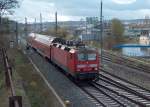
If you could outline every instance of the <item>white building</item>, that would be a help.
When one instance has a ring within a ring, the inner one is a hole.
[[[139,37],[139,43],[143,45],[150,45],[150,35],[149,31],[146,31],[140,34],[142,35]]]

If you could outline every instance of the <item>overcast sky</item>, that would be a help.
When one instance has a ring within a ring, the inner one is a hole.
[[[36,17],[38,22],[39,20],[40,13],[42,13],[43,19],[45,21],[54,21],[54,14],[56,10],[58,13],[58,20],[61,21],[68,21],[79,20],[88,16],[99,16],[100,10],[100,0],[24,0],[19,4],[21,4],[20,8],[15,10],[15,12],[13,16],[11,16],[12,19],[19,20],[17,21],[23,22],[25,17],[29,18],[28,19],[28,21],[33,22],[35,17]],[[103,14],[105,19],[110,19],[116,17],[116,18],[125,19],[133,19],[144,18],[147,14],[147,16],[150,15],[150,0],[103,0],[103,10],[104,14]]]

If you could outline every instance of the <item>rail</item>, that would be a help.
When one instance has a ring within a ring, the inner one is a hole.
[[[136,61],[134,61],[127,58],[121,56],[117,56],[114,54],[105,53],[105,55],[103,57],[104,60],[118,64],[121,64],[129,67],[138,70],[136,71],[141,71],[148,74],[150,73],[150,68],[149,64],[136,63],[138,62]]]
[[[120,96],[123,91],[120,90],[123,90],[131,94],[126,95],[125,96],[125,97],[130,96],[131,98],[131,95],[133,96],[137,96],[134,98],[138,97],[138,98],[143,100],[139,101],[136,100],[132,97],[132,100],[135,100],[135,102],[133,102],[139,104],[137,105],[146,106],[150,104],[149,100],[150,102],[150,94],[148,90],[145,90],[145,89],[138,86],[130,83],[125,81],[123,83],[123,80],[121,80],[118,78],[114,79],[116,78],[112,76],[114,75],[108,74],[111,76],[105,75],[104,76],[105,72],[105,70],[103,73],[99,74],[101,83],[102,81],[107,84],[109,84],[109,88],[111,84],[112,85],[111,87],[115,86],[116,88],[114,89],[115,91],[117,87],[118,88],[119,88],[120,91],[118,91]],[[103,85],[106,86],[108,85]]]
[[[20,96],[16,96],[15,88],[14,85],[12,76],[12,72],[13,74],[12,70],[11,66],[10,66],[8,57],[6,53],[6,49],[3,48],[2,50],[1,48],[3,60],[4,61],[5,75],[5,80],[7,88],[10,89],[11,94],[9,98],[9,107],[22,107],[22,97]]]

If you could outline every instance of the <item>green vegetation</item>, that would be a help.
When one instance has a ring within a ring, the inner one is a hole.
[[[16,32],[16,28],[15,25],[16,27],[16,22],[14,21],[12,21],[7,18],[2,18],[1,21],[2,19],[2,23],[0,25],[0,47],[4,47],[7,48],[11,45],[9,45],[10,41],[15,41]],[[14,44],[15,46],[15,43]]]
[[[0,69],[0,107],[8,107],[8,102],[6,102],[8,99],[7,100],[8,96],[8,91],[6,90],[5,83],[4,78],[5,80],[4,75],[5,74],[1,72],[1,71]]]
[[[3,77],[2,70],[0,70],[0,90],[2,88],[3,84]]]
[[[6,17],[3,16],[7,14],[8,15],[12,15],[14,13],[14,9],[19,7],[19,0],[0,0],[0,31],[1,35],[3,33],[9,33],[10,28],[10,24],[11,26],[14,22],[15,21],[11,21]],[[16,27],[11,27],[14,28]]]
[[[8,107],[9,105],[8,101],[10,100],[8,100],[11,95],[10,90],[10,89],[6,87],[5,78],[4,69],[4,67],[1,60],[0,63],[0,97],[1,95],[0,100],[0,107]],[[16,95],[24,97],[23,98],[23,106],[26,107],[31,107],[29,106],[24,106],[25,104],[28,105],[30,104],[25,100],[27,99],[23,88],[22,85],[23,84],[19,81],[21,80],[17,74],[14,70],[14,68],[12,72],[13,72],[12,78],[13,80],[13,84],[15,88]]]
[[[30,101],[32,107],[50,107],[51,103],[51,101],[53,98],[51,100],[51,98],[48,87],[45,84],[43,80],[34,68],[32,64],[31,64],[27,58],[27,57],[24,56],[21,51],[12,51],[13,55],[16,55],[14,56],[15,58],[15,68],[17,72],[20,76],[21,77],[23,82],[23,86],[28,97]],[[19,91],[18,93],[20,93]]]
[[[112,46],[126,42],[125,41],[125,39],[123,35],[124,31],[124,27],[120,20],[115,18],[111,20],[112,26],[111,27],[112,35],[105,38],[106,43],[105,41],[104,46],[106,49],[112,49]]]
[[[6,89],[5,84],[4,71],[3,65],[1,61],[0,62],[0,107],[8,107],[8,104],[7,103],[9,102],[5,102],[9,99],[7,99],[8,97],[8,91]]]
[[[4,14],[8,13],[11,14],[15,11],[13,9],[18,7],[19,5],[19,1],[17,0],[0,0],[0,16],[1,18]]]
[[[11,20],[7,17],[3,17],[2,19],[1,17],[1,20],[0,29],[1,27],[0,32],[2,34],[7,34],[13,31],[14,32],[16,32],[16,22]]]
[[[87,44],[95,48],[101,48],[101,45],[99,41],[92,41],[89,43]]]
[[[118,19],[112,19],[112,29],[111,27],[112,31],[112,36],[115,38],[116,42],[122,42],[123,35],[124,31],[124,27],[120,20]]]
[[[54,35],[61,38],[66,39],[72,39],[73,37],[73,35],[69,34],[69,31],[68,33],[67,28],[61,28],[59,26],[56,34],[56,30],[54,29],[49,29],[43,32],[41,32],[41,34],[48,35]]]
[[[112,49],[113,46],[118,44],[122,44],[129,41],[127,38],[125,38],[123,34],[124,34],[124,26],[120,20],[115,18],[111,20],[111,35],[106,35],[108,36],[103,37],[103,48],[107,50],[112,50],[113,48]],[[93,47],[100,48],[101,47],[101,43],[98,41],[94,41],[89,44],[93,46]]]
[[[3,18],[4,15],[6,15],[6,13],[9,14],[13,14],[14,12],[14,10],[12,9],[19,7],[19,1],[17,0],[0,0],[0,32],[8,32],[9,30],[9,23],[12,22],[7,19],[9,18]]]

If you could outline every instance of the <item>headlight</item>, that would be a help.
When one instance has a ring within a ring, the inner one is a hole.
[[[94,70],[98,70],[98,68],[94,68]]]
[[[80,71],[80,69],[77,69],[77,71]]]

